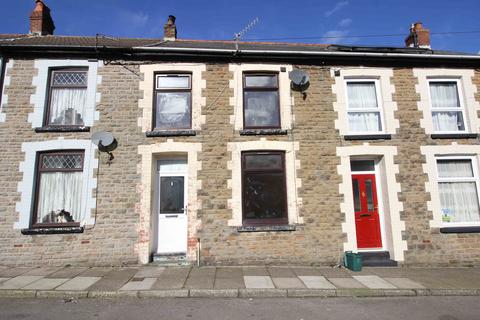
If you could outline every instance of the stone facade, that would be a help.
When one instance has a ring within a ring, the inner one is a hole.
[[[420,96],[415,86],[418,82],[411,67],[392,67],[393,73],[390,80],[394,88],[392,100],[397,106],[393,116],[399,123],[390,140],[349,141],[344,139],[335,125],[339,117],[333,106],[337,99],[332,87],[336,82],[331,66],[299,65],[294,67],[307,71],[310,77],[310,85],[305,94],[290,90],[292,123],[286,134],[269,136],[241,135],[232,121],[234,90],[229,83],[235,78],[229,63],[205,61],[201,76],[206,85],[202,90],[201,120],[194,136],[146,137],[144,122],[140,121],[147,112],[142,104],[145,97],[141,85],[145,80],[141,65],[150,62],[128,61],[105,62],[97,71],[102,80],[96,89],[102,98],[95,105],[99,115],[89,132],[34,132],[27,116],[34,111],[31,98],[35,93],[33,79],[37,74],[34,59],[16,58],[7,72],[9,79],[4,91],[8,98],[1,111],[6,114],[6,121],[0,124],[0,142],[2,146],[0,161],[1,200],[0,213],[0,264],[17,266],[64,265],[122,265],[148,262],[150,244],[152,240],[149,204],[152,200],[152,191],[148,176],[141,178],[145,172],[151,172],[151,160],[163,150],[161,146],[169,143],[196,146],[196,206],[190,221],[188,259],[193,262],[196,258],[196,238],[201,239],[200,261],[204,264],[308,264],[331,265],[339,263],[347,242],[347,235],[342,228],[347,214],[341,207],[346,197],[339,191],[343,175],[337,171],[342,162],[337,151],[338,147],[361,146],[366,142],[373,147],[396,147],[394,162],[399,171],[392,173],[400,187],[397,195],[401,208],[399,223],[405,226],[399,238],[406,243],[399,264],[416,266],[425,265],[480,265],[480,233],[444,234],[429,225],[433,215],[426,205],[431,197],[425,186],[429,179],[424,170],[426,160],[419,147],[424,146],[479,143],[472,139],[431,139],[421,125],[422,113],[417,106]],[[23,235],[13,225],[20,219],[15,204],[21,200],[18,186],[23,178],[18,165],[25,160],[22,143],[59,139],[90,139],[92,132],[111,131],[119,143],[113,162],[108,164],[106,154],[100,154],[96,194],[98,206],[90,213],[96,219],[94,224],[86,225],[83,234]],[[259,141],[293,143],[297,218],[293,231],[240,232],[237,226],[229,224],[233,214],[232,203],[232,150],[228,144]],[[472,82],[480,88],[480,73],[477,69]],[[275,63],[290,69],[291,64]],[[480,101],[478,89],[474,97]],[[340,69],[352,66],[334,66]]]

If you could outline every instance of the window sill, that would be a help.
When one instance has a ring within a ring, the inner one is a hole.
[[[480,233],[480,226],[466,226],[464,227],[444,227],[440,228],[440,233],[448,233],[446,234],[453,233]]]
[[[47,126],[43,127],[38,127],[34,129],[36,133],[60,132],[90,132],[90,127],[80,126]]]
[[[363,135],[345,135],[343,136],[344,140],[391,140],[392,136],[391,134],[365,134]]]
[[[288,131],[283,129],[244,129],[239,131],[239,134],[243,136],[254,135],[287,135],[288,133]]]
[[[431,139],[476,139],[478,136],[478,134],[472,133],[447,133],[443,134],[439,133],[440,134],[432,134],[430,135]]]
[[[261,226],[243,226],[237,227],[237,231],[240,232],[267,232],[288,231],[295,231],[296,229],[296,225],[265,225]]]
[[[180,136],[196,136],[196,131],[194,130],[159,130],[157,131],[148,131],[145,133],[146,137],[161,137]]]
[[[24,235],[39,235],[58,234],[66,234],[79,233],[83,233],[85,228],[77,226],[72,226],[74,227],[52,227],[38,228],[34,228],[22,229],[21,232]]]

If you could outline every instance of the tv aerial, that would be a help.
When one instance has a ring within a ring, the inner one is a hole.
[[[234,34],[234,38],[233,38],[235,42],[236,51],[238,54],[239,49],[238,44],[239,42],[247,32],[251,30],[259,21],[259,18],[257,17],[252,21],[244,28],[239,32]]]
[[[117,141],[111,133],[109,132],[100,131],[93,134],[91,139],[94,144],[98,146],[99,151],[107,153],[109,157],[108,161],[111,162],[114,158],[112,151],[116,149],[118,145]]]

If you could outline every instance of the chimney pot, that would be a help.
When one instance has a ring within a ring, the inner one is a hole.
[[[167,41],[167,40],[171,41],[175,41],[177,37],[177,29],[175,24],[176,18],[175,16],[171,15],[169,15],[167,22],[164,26],[164,40]]]
[[[424,29],[423,26],[422,22],[417,22],[413,24],[412,24],[410,28],[410,33],[405,40],[405,45],[408,47],[422,48],[426,48],[430,49],[431,48],[430,43],[430,30],[428,29]]]
[[[30,16],[30,34],[39,35],[53,35],[54,29],[55,31],[55,26],[52,18],[50,10],[45,4],[42,0],[35,0],[35,7]]]

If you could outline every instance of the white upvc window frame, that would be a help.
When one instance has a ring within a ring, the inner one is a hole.
[[[468,115],[466,111],[464,98],[463,93],[462,82],[459,77],[454,77],[450,78],[446,77],[427,77],[428,88],[428,92],[430,111],[430,115],[432,123],[432,127],[433,133],[438,134],[451,134],[466,133],[470,133],[470,129]],[[431,92],[430,86],[431,82],[455,82],[457,87],[457,93],[460,105],[460,108],[433,108]],[[434,128],[433,119],[433,112],[461,112],[462,114],[463,123],[465,130],[449,131],[439,131]]]
[[[435,167],[436,183],[437,193],[440,201],[440,193],[439,184],[443,182],[475,182],[477,193],[477,199],[480,208],[480,196],[479,173],[478,162],[476,156],[462,155],[452,155],[454,156],[446,155],[435,155]],[[455,177],[447,178],[439,176],[438,167],[438,160],[467,160],[471,161],[471,164],[473,173],[473,177]],[[442,219],[441,224],[444,227],[480,226],[480,221],[466,222],[447,222]],[[443,217],[443,211],[439,214]],[[440,209],[441,210],[441,203],[439,203]]]
[[[386,134],[386,128],[384,116],[382,99],[380,85],[380,79],[377,77],[345,77],[344,82],[345,93],[346,109],[346,118],[348,130],[348,135],[367,135]],[[377,103],[377,108],[363,109],[351,109],[350,107],[348,93],[348,83],[370,83],[373,82],[375,86],[376,97]],[[349,113],[371,113],[374,112],[378,112],[380,116],[380,120],[381,130],[377,131],[353,131],[350,129],[349,118]]]

